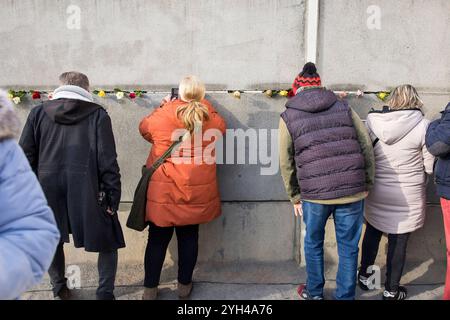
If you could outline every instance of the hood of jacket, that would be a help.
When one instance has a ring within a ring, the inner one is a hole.
[[[15,112],[11,102],[7,96],[6,92],[1,91],[0,94],[0,141],[7,139],[17,138],[20,132],[20,122],[18,117]]]
[[[324,88],[315,88],[313,89],[307,89],[300,92],[297,95],[290,99],[286,105],[286,108],[298,109],[298,110],[310,113],[316,113],[321,112],[327,110],[333,106],[337,102],[337,98],[335,94],[331,91]]]
[[[66,125],[72,125],[78,123],[100,108],[102,107],[94,103],[92,95],[86,90],[80,87],[71,85],[63,85],[55,90],[53,96],[52,100],[44,103],[44,111],[54,122]]]
[[[446,110],[442,111],[442,114],[444,114],[448,112],[450,112],[450,104],[449,102],[445,109]]]
[[[91,114],[97,110],[102,108],[101,106],[91,102],[81,100],[61,98],[56,100],[49,101],[44,103],[43,107],[46,114],[56,123],[67,125],[72,125],[76,124],[80,122],[86,118]]]
[[[370,112],[367,118],[367,125],[371,132],[385,144],[392,145],[400,141],[414,129],[424,118],[422,111],[418,109],[400,110],[389,110],[388,107],[384,107],[382,111],[374,111]]]

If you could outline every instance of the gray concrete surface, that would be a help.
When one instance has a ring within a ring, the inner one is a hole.
[[[277,285],[259,284],[236,284],[196,283],[190,300],[300,300],[297,292],[298,284]],[[408,286],[409,300],[441,300],[443,293],[443,284],[436,285],[412,285]],[[116,288],[116,298],[119,300],[141,300],[143,292],[142,287],[125,286]],[[177,300],[176,282],[162,284],[159,289],[158,300]],[[36,291],[25,294],[21,299],[28,300],[52,300],[52,295],[50,291]],[[370,292],[364,292],[358,289],[356,300],[381,300],[382,294],[382,290],[377,290]],[[87,288],[79,291],[75,291],[73,299],[78,300],[95,300],[95,288]],[[325,299],[329,300],[333,300],[335,287],[335,282],[330,282],[325,289]]]
[[[305,0],[205,0],[197,1],[175,0],[168,1],[122,0],[66,0],[57,2],[50,0],[2,0],[0,15],[0,41],[5,44],[0,49],[0,86],[9,85],[43,87],[56,85],[55,75],[70,69],[76,69],[88,73],[95,86],[150,86],[154,89],[169,88],[178,82],[181,77],[187,74],[196,74],[215,88],[248,89],[284,86],[291,83],[291,79],[303,64],[303,44]],[[77,5],[80,10],[80,29],[67,29],[67,23],[72,21],[72,13],[67,13],[68,5]]]
[[[248,139],[245,145],[246,164],[229,164],[219,165],[218,173],[220,189],[223,201],[283,201],[287,199],[282,180],[280,175],[261,175],[261,168],[266,168],[270,166],[262,164],[262,159],[259,153],[261,146],[267,144],[267,155],[275,162],[273,166],[278,167],[278,139],[271,136],[270,130],[278,128],[281,113],[287,100],[279,97],[269,98],[260,93],[243,93],[240,100],[227,93],[212,93],[207,96],[227,122],[228,128],[233,129],[253,130],[268,129],[267,133],[263,134],[258,141],[258,158],[257,164],[249,164],[249,146]],[[164,94],[150,94],[133,102],[126,100],[119,101],[113,96],[103,99],[98,98],[97,102],[105,106],[112,118],[118,152],[119,161],[123,178],[123,202],[130,202],[141,173],[141,167],[145,162],[151,147],[139,134],[138,127],[141,120],[158,106]],[[450,100],[450,94],[433,95],[424,93],[423,97],[426,115],[430,119],[435,119]],[[373,95],[368,95],[362,98],[349,97],[350,106],[364,119],[372,108],[381,108],[384,103]],[[29,111],[37,102],[27,100],[16,108],[24,124]],[[437,203],[432,183],[430,183],[429,202]],[[237,155],[237,138],[233,150]],[[223,145],[226,149],[226,138]]]
[[[199,244],[200,242],[199,262],[215,264],[232,263],[258,263],[284,262],[293,260],[299,244],[296,240],[296,226],[289,202],[250,202],[246,203],[223,203],[223,215],[218,219],[206,225],[201,225]],[[129,211],[121,211],[119,215],[124,232],[127,245],[125,249],[120,250],[120,258],[123,263],[142,263],[148,236],[148,232],[137,232],[129,229],[125,226]],[[86,253],[81,249],[75,249],[70,245],[66,245],[68,254],[67,263],[81,265],[88,262],[95,263],[97,254]],[[177,258],[176,236],[174,235],[166,259],[166,265],[175,265]],[[122,209],[130,206],[124,205]]]
[[[361,88],[371,90],[385,89],[404,83],[410,83],[425,91],[450,91],[450,38],[447,33],[450,28],[450,2],[446,0],[404,0],[400,1],[378,0],[335,0],[331,1],[323,0],[320,7],[319,46],[319,67],[328,84],[333,87],[344,88]],[[370,11],[369,6],[378,6],[381,20],[380,29],[368,29],[367,22],[375,11]]]
[[[217,1],[193,1],[95,0],[59,1],[57,5],[51,0],[12,0],[3,2],[0,14],[0,37],[2,43],[21,44],[2,46],[0,50],[0,67],[3,71],[0,81],[0,86],[29,86],[46,87],[55,85],[55,75],[66,69],[77,69],[87,72],[96,86],[151,86],[156,90],[174,85],[180,77],[188,73],[196,73],[214,88],[250,89],[289,85],[304,62],[305,0]],[[322,75],[328,79],[328,84],[341,89],[345,87],[378,90],[409,82],[426,91],[449,91],[450,70],[449,65],[450,43],[446,32],[450,27],[449,12],[450,4],[447,0],[421,1],[414,0],[396,1],[381,0],[369,1],[334,0],[321,1],[319,31],[319,65]],[[65,12],[70,4],[80,7],[80,29],[67,29],[67,23],[72,14]],[[373,13],[367,11],[371,5],[380,8],[381,29],[368,29],[367,22]]]

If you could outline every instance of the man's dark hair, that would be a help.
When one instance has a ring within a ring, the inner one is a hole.
[[[88,77],[84,74],[79,72],[72,71],[70,72],[66,72],[60,75],[59,80],[60,81],[62,85],[72,85],[80,87],[88,91],[89,91],[89,86],[90,86]]]

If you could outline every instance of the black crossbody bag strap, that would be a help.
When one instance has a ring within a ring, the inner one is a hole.
[[[373,142],[373,148],[376,146],[380,139],[378,138],[376,138]]]
[[[375,138],[374,139],[372,143],[373,148],[375,148],[375,147],[378,143],[380,140],[370,129],[369,131],[369,135],[371,139]],[[371,113],[372,112],[376,112],[372,110],[374,109],[372,109]]]
[[[152,166],[153,170],[155,171],[170,157],[173,150],[182,142],[183,138],[184,137],[180,137],[179,140],[176,141],[172,143],[172,144],[162,156],[157,160],[155,162]]]

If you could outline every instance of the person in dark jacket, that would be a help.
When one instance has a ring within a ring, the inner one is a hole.
[[[307,276],[307,283],[299,287],[298,292],[303,300],[323,300],[324,276],[324,252],[323,247],[325,232],[325,226],[329,217],[333,214],[335,225],[339,259],[339,266],[336,280],[337,286],[335,298],[339,300],[353,300],[355,295],[358,255],[363,222],[364,200],[367,196],[369,186],[373,184],[375,163],[371,139],[363,123],[356,113],[350,109],[346,102],[337,98],[334,93],[322,87],[320,77],[313,63],[307,63],[293,84],[295,94],[286,105],[286,111],[282,113],[280,123],[280,159],[281,171],[287,192],[294,206],[295,216],[303,215],[306,231],[304,246]]]
[[[111,120],[104,108],[92,102],[92,96],[89,92],[89,81],[86,75],[76,72],[67,72],[60,76],[61,87],[55,90],[53,99],[33,108],[29,115],[20,140],[20,144],[41,184],[50,206],[53,210],[61,235],[61,242],[58,247],[49,272],[55,298],[66,299],[70,298],[65,276],[65,261],[63,244],[69,242],[69,234],[72,234],[75,248],[84,247],[87,252],[98,252],[99,287],[97,291],[97,299],[105,300],[114,299],[114,286],[118,256],[117,249],[125,247],[123,234],[117,215],[121,194],[121,184]]]
[[[438,194],[441,198],[441,202],[444,219],[444,223],[446,236],[447,252],[447,266],[446,283],[444,293],[444,300],[450,300],[450,102],[443,112],[441,118],[431,123],[428,129],[426,137],[426,144],[429,152],[438,158],[435,170],[435,179],[437,186],[437,190]]]

